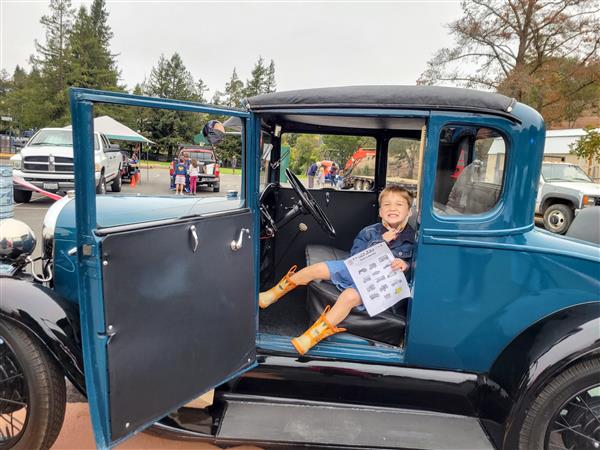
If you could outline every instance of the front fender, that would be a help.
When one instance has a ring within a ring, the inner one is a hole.
[[[480,416],[484,425],[498,448],[512,449],[517,447],[520,427],[525,417],[529,405],[545,385],[558,374],[577,361],[595,354],[600,354],[600,301],[592,301],[560,310],[540,320],[524,331],[507,346],[495,361],[487,377],[485,390],[480,403]]]
[[[66,375],[79,391],[85,394],[85,383],[79,325],[79,314],[75,306],[63,299],[50,289],[24,280],[8,277],[0,277],[1,289],[0,317],[18,324],[29,332],[46,348],[62,368]]]

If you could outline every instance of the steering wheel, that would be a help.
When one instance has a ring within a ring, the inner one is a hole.
[[[321,228],[332,238],[336,237],[336,233],[334,228],[330,221],[320,206],[316,202],[313,197],[296,176],[289,168],[286,168],[286,174],[292,187],[300,199],[303,209],[312,215]]]

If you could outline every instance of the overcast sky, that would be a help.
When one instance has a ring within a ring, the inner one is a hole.
[[[370,84],[414,84],[435,51],[443,46],[451,44],[446,25],[461,16],[460,1],[366,2],[313,2],[309,3],[273,2],[130,1],[107,1],[109,24],[113,32],[112,49],[116,54],[123,82],[130,88],[147,77],[161,54],[169,56],[178,51],[195,79],[203,78],[212,92],[222,90],[235,66],[241,79],[246,81],[258,56],[275,61],[277,89],[282,90],[327,86]],[[17,64],[28,67],[28,58],[34,51],[34,38],[44,42],[44,31],[39,21],[42,15],[47,14],[49,1],[0,0],[0,66],[11,74]],[[82,3],[73,1],[77,7]]]

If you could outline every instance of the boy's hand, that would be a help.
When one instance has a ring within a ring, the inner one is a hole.
[[[394,270],[399,270],[406,271],[409,267],[409,266],[406,262],[399,258],[394,258],[392,262],[391,263],[391,269]]]
[[[382,238],[388,243],[395,239],[397,239],[396,238],[398,234],[398,230],[396,229],[391,229],[382,234]]]

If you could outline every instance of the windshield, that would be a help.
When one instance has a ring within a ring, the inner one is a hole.
[[[542,174],[545,181],[549,181],[592,182],[592,181],[584,171],[578,166],[566,164],[543,164],[542,169]]]
[[[72,147],[73,143],[72,138],[72,130],[56,130],[42,129],[30,140],[29,146],[51,146]],[[94,146],[95,150],[99,150],[98,136],[94,134]]]

